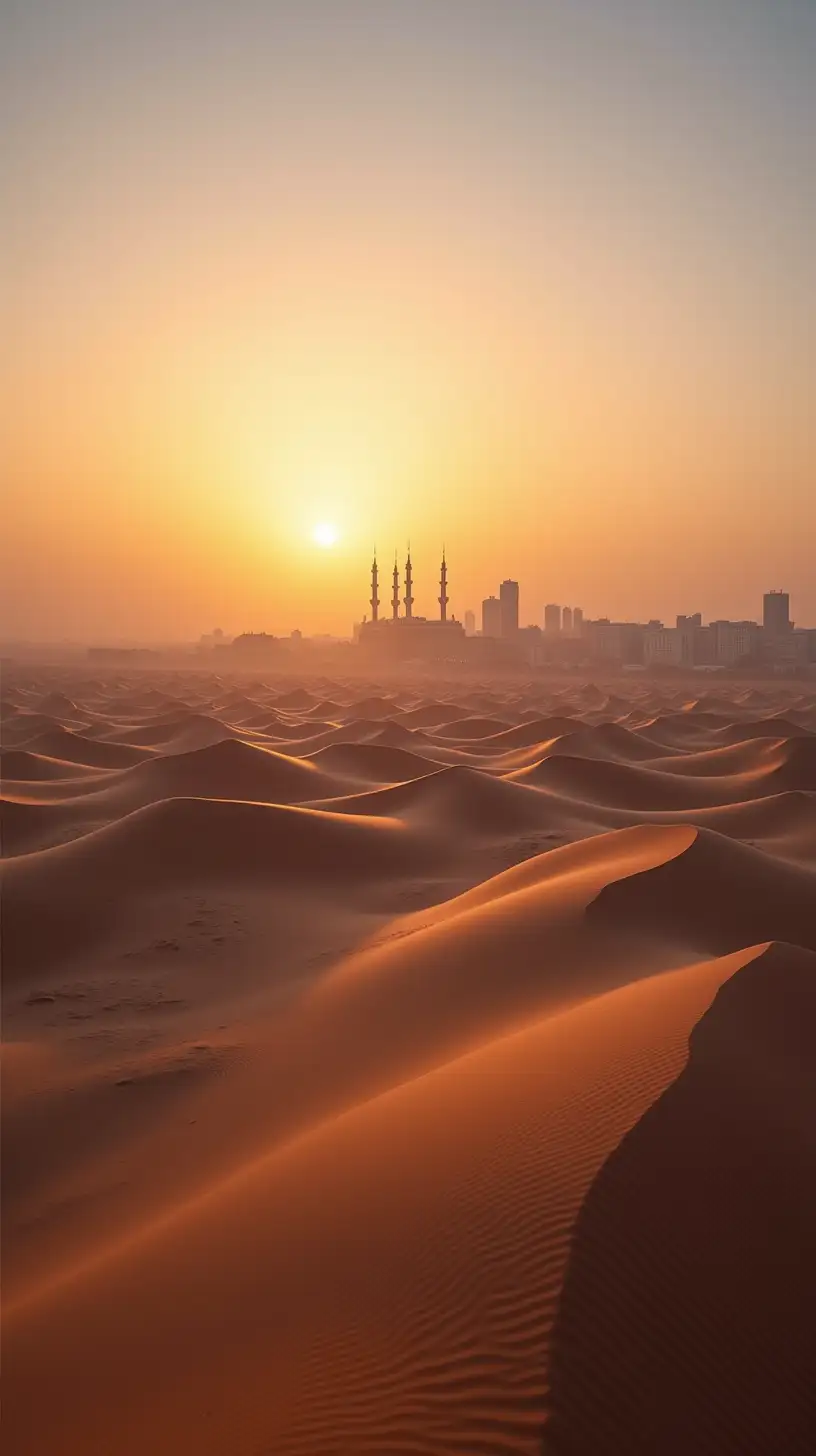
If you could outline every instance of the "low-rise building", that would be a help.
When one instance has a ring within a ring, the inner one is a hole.
[[[757,656],[760,645],[760,626],[754,621],[740,621],[718,620],[710,623],[714,638],[714,661],[723,666],[732,666],[744,660]]]
[[[588,643],[593,656],[603,661],[624,665],[635,665],[642,664],[644,659],[644,641],[647,628],[644,624],[625,622],[612,622],[607,618],[583,621],[583,636]],[[649,624],[659,626],[663,624]]]
[[[694,617],[679,617],[677,627],[669,628],[662,625],[648,624],[644,636],[644,663],[648,666],[698,667],[712,665],[714,661],[714,640],[711,628],[702,626],[700,615],[696,613]]]

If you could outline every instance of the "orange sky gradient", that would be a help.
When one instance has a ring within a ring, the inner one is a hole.
[[[809,6],[717,3],[686,7],[622,3],[596,8],[517,4],[214,6],[88,3],[16,8],[2,75],[12,158],[4,186],[14,222],[8,342],[3,361],[5,491],[0,626],[4,638],[178,640],[212,629],[348,633],[365,611],[373,542],[386,572],[411,535],[418,611],[435,612],[440,545],[447,543],[452,607],[459,616],[510,575],[521,581],[521,620],[539,622],[545,601],[580,604],[589,616],[758,616],[763,589],[787,587],[798,623],[816,626],[816,433],[813,416],[816,307],[813,68],[816,20]],[[318,520],[337,524],[338,546],[322,551],[311,539]]]

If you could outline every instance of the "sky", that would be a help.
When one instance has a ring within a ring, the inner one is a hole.
[[[804,0],[237,0],[7,0],[0,39],[1,207],[9,220],[2,360],[3,520],[0,562],[0,636],[37,639],[154,640],[195,637],[212,629],[348,633],[367,610],[369,564],[375,544],[386,576],[411,539],[417,612],[435,613],[439,554],[446,543],[452,609],[460,616],[510,576],[520,581],[522,622],[536,622],[550,600],[614,618],[757,617],[764,589],[788,588],[796,622],[816,626],[816,3]],[[334,527],[334,546],[314,542],[318,526]]]

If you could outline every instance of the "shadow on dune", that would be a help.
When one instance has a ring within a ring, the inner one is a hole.
[[[813,1451],[816,1411],[813,1311],[816,1265],[816,954],[776,944],[727,981],[691,1035],[688,1067],[633,1128],[600,1170],[579,1214],[551,1346],[549,1416],[543,1439],[544,1456],[741,1456],[795,1456]]]
[[[669,938],[706,954],[725,954],[746,945],[785,939],[816,952],[816,876],[811,869],[788,863],[758,848],[735,841],[711,829],[697,827],[686,849],[642,873],[609,882],[588,909],[589,918],[610,927],[622,923]]]

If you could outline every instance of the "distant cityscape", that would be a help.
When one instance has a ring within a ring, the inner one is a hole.
[[[376,556],[371,565],[367,613],[353,628],[352,643],[329,637],[304,638],[298,631],[283,639],[264,633],[244,633],[230,641],[217,632],[202,638],[200,648],[243,657],[301,647],[353,646],[362,658],[378,662],[441,662],[490,667],[560,667],[568,669],[594,665],[653,672],[686,669],[705,671],[747,670],[802,675],[816,672],[816,628],[798,627],[791,618],[789,593],[771,589],[763,595],[761,620],[704,620],[701,611],[678,615],[671,625],[655,618],[642,622],[586,617],[580,606],[547,603],[540,609],[538,622],[521,625],[519,582],[508,577],[482,601],[479,617],[474,609],[465,610],[461,621],[449,613],[448,564],[443,551],[438,576],[437,612],[431,618],[415,614],[414,569],[409,551],[401,573],[396,557],[390,575],[391,589],[386,612],[380,594],[380,569]]]
[[[789,592],[775,589],[763,593],[760,620],[703,619],[702,611],[677,615],[672,625],[655,618],[639,621],[587,617],[581,606],[548,602],[538,609],[539,622],[521,625],[519,581],[506,577],[481,603],[480,610],[466,609],[461,621],[450,613],[448,566],[444,551],[439,565],[437,612],[429,617],[415,613],[414,568],[409,551],[402,572],[396,559],[390,572],[390,593],[385,613],[380,592],[380,570],[376,557],[371,563],[368,610],[347,637],[325,634],[306,635],[296,629],[284,637],[261,630],[231,635],[218,627],[195,642],[162,649],[111,645],[88,647],[88,655],[99,660],[155,661],[159,656],[193,654],[200,659],[218,658],[224,666],[290,662],[305,652],[313,659],[341,655],[346,665],[433,664],[487,669],[561,669],[567,672],[607,668],[633,672],[727,672],[816,677],[816,627],[798,626],[792,618]]]

